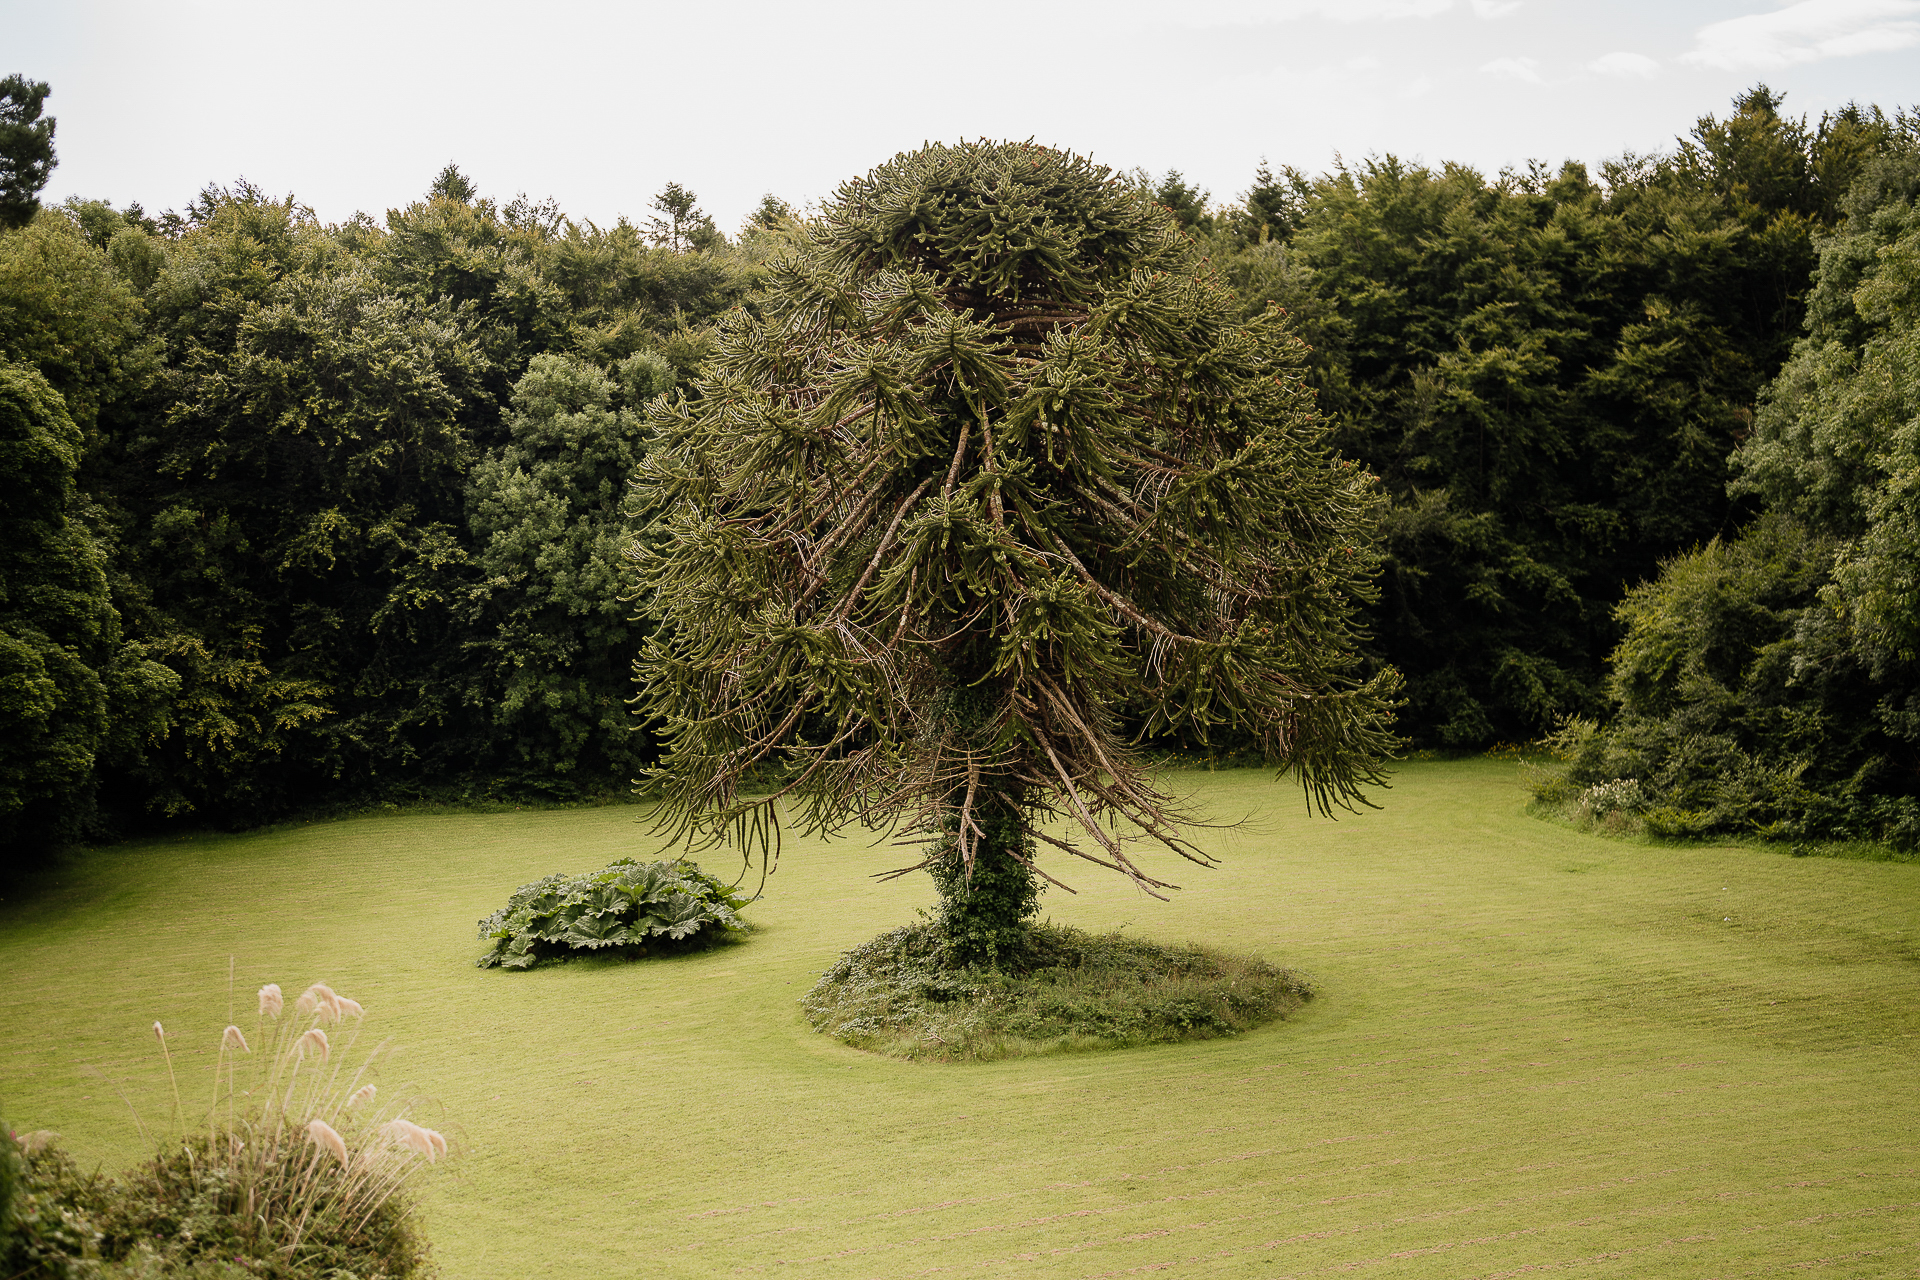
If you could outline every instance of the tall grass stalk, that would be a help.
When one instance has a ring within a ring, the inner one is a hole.
[[[277,984],[261,988],[257,1025],[252,1038],[232,1023],[221,1034],[213,1074],[214,1096],[201,1125],[189,1133],[176,1132],[173,1149],[157,1155],[150,1172],[161,1184],[185,1175],[195,1192],[221,1200],[233,1219],[235,1235],[258,1255],[278,1254],[290,1260],[322,1223],[335,1244],[349,1244],[383,1219],[382,1231],[392,1226],[381,1214],[424,1160],[431,1162],[446,1150],[446,1138],[407,1119],[408,1102],[369,1107],[380,1091],[365,1078],[376,1072],[388,1046],[384,1040],[362,1054],[358,1048],[365,1013],[361,1005],[316,982],[288,1010]],[[172,1079],[172,1061],[163,1027],[154,1025]]]

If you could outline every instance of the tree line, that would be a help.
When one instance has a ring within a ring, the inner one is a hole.
[[[9,185],[0,255],[0,841],[19,851],[175,822],[251,825],[321,802],[487,794],[569,797],[619,788],[656,758],[655,737],[630,712],[632,660],[653,623],[628,567],[628,486],[651,449],[645,406],[695,398],[723,316],[760,313],[768,273],[813,232],[809,219],[770,196],[738,233],[723,234],[683,187],[662,191],[649,218],[602,228],[541,201],[488,199],[450,165],[419,201],[334,224],[245,182],[206,189],[177,214],[82,199],[37,211]],[[1378,598],[1365,606],[1365,662],[1405,675],[1399,730],[1414,745],[1468,749],[1584,725],[1585,772],[1681,786],[1737,758],[1793,782],[1758,809],[1673,791],[1667,805],[1697,825],[1832,822],[1792,796],[1833,795],[1843,774],[1894,833],[1913,804],[1920,719],[1911,691],[1911,456],[1892,437],[1907,401],[1859,402],[1898,375],[1913,328],[1911,237],[1916,119],[1852,105],[1809,123],[1760,86],[1659,154],[1488,175],[1379,157],[1314,176],[1262,166],[1241,198],[1218,203],[1174,173],[1130,181],[1190,236],[1251,318],[1277,306],[1309,348],[1306,374],[1341,452],[1382,478]],[[1714,688],[1681,668],[1730,625],[1714,608],[1739,615]],[[1756,662],[1788,708],[1770,719],[1742,710]],[[1654,626],[1673,649],[1657,680],[1632,674]],[[1838,684],[1814,694],[1803,673],[1817,651],[1846,668]]]

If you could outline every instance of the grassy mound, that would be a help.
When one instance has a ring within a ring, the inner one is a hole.
[[[1313,986],[1303,975],[1258,960],[1191,946],[1169,947],[1113,933],[1100,935],[1049,924],[1033,927],[1026,949],[1003,970],[957,969],[944,963],[942,942],[931,925],[898,928],[844,954],[801,1001],[813,1027],[858,1048],[906,1059],[985,1060],[1215,1038],[1234,1034],[1286,1016],[1313,996]]]

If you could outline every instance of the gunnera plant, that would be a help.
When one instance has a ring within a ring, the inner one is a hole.
[[[1114,933],[1099,935],[1043,922],[1029,927],[1023,946],[991,967],[956,965],[949,942],[936,922],[900,927],[844,954],[801,1001],[814,1028],[859,1048],[906,1059],[982,1060],[1226,1037],[1287,1016],[1312,998],[1315,989],[1307,976],[1260,960],[1191,945],[1168,946]]]
[[[581,875],[555,874],[516,889],[505,907],[479,922],[479,937],[494,944],[476,963],[479,968],[529,969],[544,962],[600,953],[629,958],[701,948],[741,933],[748,927],[736,915],[751,899],[686,860],[643,863],[626,857],[600,871]]]
[[[409,1118],[409,1105],[384,1102],[373,1079],[385,1046],[359,1049],[363,1007],[320,983],[308,988],[288,1010],[279,985],[270,983],[259,991],[259,1016],[252,1035],[232,1024],[221,1033],[203,1122],[160,1143],[155,1155],[118,1177],[82,1177],[71,1159],[53,1148],[44,1132],[12,1145],[19,1154],[25,1195],[17,1195],[10,1242],[1,1254],[9,1277],[265,1277],[269,1280],[410,1280],[431,1275],[427,1244],[414,1219],[406,1185],[420,1167],[448,1155],[447,1138]],[[168,1074],[176,1122],[188,1110],[174,1070],[174,1048],[161,1022],[153,1027]]]

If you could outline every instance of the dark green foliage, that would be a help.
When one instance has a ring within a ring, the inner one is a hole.
[[[106,552],[79,515],[84,506],[74,487],[83,441],[59,394],[33,369],[0,361],[0,472],[9,479],[0,489],[0,725],[0,846],[8,851],[0,869],[10,871],[48,844],[76,838],[93,816],[95,769],[104,758],[123,757],[136,750],[138,737],[153,730],[178,684],[171,672],[146,658],[139,646],[125,644],[109,592]]]
[[[1759,832],[1774,838],[1813,836],[1911,841],[1920,834],[1920,811],[1888,801],[1887,790],[1902,790],[1896,760],[1906,752],[1873,716],[1860,714],[1880,697],[1865,664],[1850,651],[1844,631],[1819,604],[1820,589],[1829,583],[1834,544],[1777,515],[1763,519],[1742,535],[1669,561],[1657,581],[1634,589],[1620,607],[1628,634],[1614,653],[1610,692],[1618,711],[1604,732],[1583,721],[1562,735],[1569,786],[1548,784],[1546,798],[1584,806],[1597,817],[1610,808],[1626,808],[1655,835],[1672,836]],[[1602,790],[1617,781],[1628,784],[1611,805]]]
[[[1238,204],[1224,211],[1225,225],[1237,247],[1245,248],[1290,240],[1303,222],[1307,206],[1313,195],[1313,184],[1304,174],[1291,166],[1285,166],[1277,176],[1264,158],[1256,170],[1253,188],[1243,194]]]
[[[12,1280],[88,1280],[97,1275],[102,1233],[95,1220],[110,1203],[112,1186],[106,1179],[82,1176],[72,1158],[52,1144],[53,1135],[42,1132],[21,1137],[0,1130],[0,1238],[0,1273]]]
[[[632,410],[700,360],[709,340],[700,326],[743,294],[757,266],[723,246],[702,255],[653,248],[627,223],[603,233],[521,200],[501,208],[475,195],[457,171],[440,175],[438,195],[388,217],[323,227],[298,205],[246,186],[207,189],[164,235],[137,210],[78,200],[0,238],[0,357],[39,371],[79,431],[63,535],[92,542],[46,562],[103,580],[118,637],[74,658],[9,652],[26,680],[49,661],[94,670],[106,694],[92,755],[37,753],[38,767],[62,769],[66,833],[93,822],[87,800],[98,789],[109,823],[131,826],[164,814],[242,825],[306,805],[463,786],[477,776],[552,797],[604,792],[631,777],[648,743],[625,724],[626,671],[637,636],[618,582],[619,503],[638,456]],[[550,355],[595,394],[514,392],[541,355]]]
[[[368,1211],[358,1201],[331,1192],[326,1185],[351,1176],[307,1143],[282,1144],[278,1158],[301,1168],[311,1164],[320,1183],[304,1215],[293,1205],[262,1216],[250,1211],[244,1189],[208,1148],[224,1135],[194,1137],[131,1169],[106,1197],[94,1222],[106,1257],[159,1274],[201,1274],[195,1267],[232,1260],[238,1274],[282,1280],[304,1280],[351,1275],[358,1280],[406,1280],[431,1274],[427,1243],[416,1222],[410,1197],[399,1193],[382,1198]],[[265,1232],[256,1225],[263,1218],[271,1224]]]
[[[1175,222],[1184,230],[1191,233],[1204,233],[1212,230],[1215,220],[1208,207],[1210,193],[1188,183],[1180,171],[1170,168],[1152,190],[1153,199],[1171,215]]]
[[[1587,788],[1631,778],[1644,794],[1642,821],[1656,835],[1756,832],[1779,838],[1877,839],[1908,850],[1920,845],[1920,585],[1920,514],[1912,479],[1920,470],[1920,154],[1909,141],[1864,166],[1845,205],[1846,224],[1821,244],[1821,265],[1809,303],[1809,333],[1769,391],[1752,434],[1736,458],[1741,487],[1765,500],[1770,513],[1740,536],[1668,562],[1657,582],[1630,593],[1620,612],[1629,631],[1615,652],[1611,691],[1618,715],[1606,729],[1577,731],[1568,781]]]
[[[925,817],[948,925],[982,953],[1010,944],[1033,901],[1037,837],[1005,837],[1011,863],[973,884],[972,831],[1055,787],[1058,772],[1000,694],[1010,679],[1086,680],[1078,727],[1043,693],[1024,712],[1105,751],[1140,729],[1187,748],[1265,753],[1257,726],[1279,703],[1228,705],[1223,689],[1266,688],[1279,651],[1319,653],[1303,687],[1397,669],[1409,679],[1402,725],[1422,743],[1463,747],[1534,736],[1568,714],[1600,718],[1626,590],[1767,506],[1831,548],[1815,601],[1782,609],[1794,662],[1781,699],[1805,695],[1813,669],[1866,673],[1869,710],[1804,777],[1902,769],[1920,719],[1907,674],[1920,652],[1920,524],[1905,480],[1912,463],[1912,117],[1850,105],[1809,122],[1760,85],[1691,129],[1673,154],[1485,177],[1382,159],[1317,179],[1263,163],[1238,207],[1217,210],[1179,172],[1049,186],[1007,173],[1009,205],[922,183],[904,160],[811,222],[769,195],[730,245],[683,187],[668,185],[648,218],[599,228],[540,200],[490,201],[452,164],[408,207],[331,227],[246,183],[205,188],[179,216],[77,198],[0,233],[0,347],[13,440],[62,437],[58,503],[6,513],[0,664],[0,838],[10,853],[172,817],[239,825],[288,811],[484,789],[552,800],[608,792],[654,757],[655,739],[624,724],[628,652],[662,606],[625,597],[618,498],[646,449],[641,406],[671,384],[686,400],[654,421],[670,451],[686,445],[680,414],[725,445],[653,490],[690,510],[786,503],[824,515],[799,541],[688,542],[685,555],[711,555],[719,618],[794,599],[754,595],[754,575],[822,576],[788,632],[754,631],[781,660],[753,670],[774,702],[839,681],[746,776],[765,780],[817,757],[883,815],[908,756],[873,746],[890,733],[947,761],[1024,742],[1029,782]],[[1210,618],[1202,580],[1339,602],[1287,616],[1268,655],[1247,646],[1266,605]],[[0,81],[0,139],[51,144],[42,84]],[[1271,481],[1292,469],[1344,512],[1302,541]],[[941,630],[1002,589],[1028,601],[1027,616]],[[1219,405],[1238,399],[1278,414],[1272,453]],[[915,715],[883,713],[848,688],[896,686]],[[1252,567],[1244,552],[1279,538],[1301,549],[1289,564]],[[856,585],[881,540],[906,568]],[[992,526],[990,490],[1015,503],[1011,545]],[[852,443],[815,447],[826,404]],[[1355,560],[1322,577],[1314,556],[1349,545]],[[1104,486],[1166,495],[1104,508]],[[1036,637],[1049,656],[1025,666],[1006,650]],[[701,380],[734,309],[725,368]],[[825,623],[852,596],[854,642]],[[697,602],[662,638],[706,626]],[[1740,483],[1726,492],[1726,455],[1740,445]],[[1324,446],[1360,463],[1343,481]],[[1119,462],[1095,464],[1123,423]]]
[[[111,654],[117,630],[99,545],[69,517],[82,439],[59,396],[36,371],[17,365],[0,364],[0,470],[9,480],[0,491],[0,719],[8,728],[0,744],[0,842],[16,847],[28,835],[19,828],[51,824],[71,836],[73,799],[84,809],[96,754],[106,734],[107,698],[99,667]]]
[[[195,232],[175,243],[149,302],[170,350],[160,429],[127,441],[124,466],[148,480],[125,494],[133,526],[128,541],[171,636],[164,657],[182,676],[184,704],[169,734],[150,751],[145,783],[156,801],[175,812],[199,807],[253,820],[277,810],[296,787],[340,785],[363,790],[380,776],[417,767],[445,749],[447,723],[457,715],[454,646],[466,559],[462,475],[474,454],[462,420],[487,368],[468,321],[446,303],[398,296],[291,202],[247,199],[218,202]]]
[[[11,1138],[0,1134],[0,1180],[10,1168],[17,1179],[10,1209],[0,1206],[0,1273],[12,1280],[194,1277],[198,1280],[305,1280],[349,1276],[367,1280],[405,1280],[432,1275],[427,1247],[405,1195],[385,1196],[371,1211],[340,1219],[337,1198],[320,1188],[307,1205],[273,1206],[264,1214],[252,1210],[209,1144],[226,1138],[197,1137],[175,1145],[117,1178],[81,1174],[73,1159],[37,1135],[30,1153]],[[346,1176],[305,1142],[279,1147],[279,1159],[301,1166],[313,1163],[321,1183]],[[273,1229],[263,1234],[258,1224],[270,1221]]]
[[[666,861],[642,864],[631,858],[618,860],[602,871],[581,875],[556,874],[516,889],[505,907],[479,922],[479,936],[494,945],[476,966],[526,970],[541,963],[601,952],[629,959],[708,946],[746,928],[736,914],[751,900],[688,861]]]
[[[18,1143],[18,1136],[0,1120],[0,1264],[6,1259],[15,1232],[12,1215],[14,1205],[24,1190],[25,1155]]]
[[[51,90],[45,82],[30,81],[17,73],[0,80],[0,229],[22,227],[30,222],[39,208],[37,193],[46,185],[55,164],[53,141],[56,123],[52,117],[41,118],[44,101]]]
[[[653,777],[680,832],[719,839],[768,839],[790,794],[808,829],[899,825],[932,846],[917,866],[944,864],[942,920],[971,918],[962,959],[989,963],[1031,902],[1036,851],[1056,846],[1160,889],[1110,825],[1206,864],[1115,714],[1131,708],[1148,734],[1248,734],[1275,764],[1293,768],[1321,806],[1355,803],[1379,777],[1396,677],[1359,677],[1353,610],[1370,592],[1374,480],[1328,451],[1296,364],[1301,352],[1277,315],[1240,323],[1237,302],[1163,212],[1079,156],[1030,145],[981,143],[916,151],[843,185],[800,251],[772,264],[763,319],[735,312],[696,402],[656,401],[639,502],[656,521],[642,563],[645,605],[660,621],[643,654],[644,709],[657,718],[668,752]],[[1083,848],[1044,829],[1054,814],[1071,819]],[[772,774],[777,790],[749,797],[742,784]]]
[[[698,208],[696,194],[674,182],[670,182],[649,204],[659,215],[649,220],[648,233],[654,243],[678,252],[711,250],[725,242],[709,215]]]
[[[144,308],[132,287],[117,268],[109,252],[116,242],[129,262],[139,255],[127,246],[146,235],[114,216],[127,240],[116,234],[102,245],[92,242],[83,218],[98,212],[95,206],[82,205],[75,209],[47,213],[17,231],[0,231],[0,356],[35,368],[65,398],[67,410],[85,437],[96,431],[101,409],[140,395],[152,377],[155,352],[142,335]]]
[[[1037,914],[1043,885],[1031,865],[1036,843],[1022,831],[1017,810],[983,803],[977,816],[985,846],[1018,850],[1026,861],[1009,858],[975,858],[970,868],[958,847],[958,840],[949,832],[928,851],[927,867],[940,896],[933,920],[938,935],[945,940],[956,962],[992,961],[999,956],[1017,954],[1025,944],[1028,927]]]
[[[438,174],[429,188],[429,198],[444,198],[463,203],[471,203],[478,198],[479,192],[455,164],[450,162]]]
[[[897,928],[843,955],[801,1001],[814,1028],[859,1047],[902,1057],[944,1060],[980,1060],[1097,1048],[1116,1048],[1228,1036],[1283,1017],[1311,999],[1315,989],[1305,976],[1261,962],[1192,946],[1168,947],[1115,934],[1097,935],[1045,923],[1027,930],[1019,949],[1003,954],[994,968],[956,967],[943,930],[937,924]]]
[[[555,355],[536,356],[512,393],[505,446],[480,461],[468,474],[468,504],[474,566],[484,575],[480,634],[469,646],[488,666],[492,718],[517,759],[500,763],[527,787],[566,794],[584,778],[630,777],[644,766],[650,741],[634,729],[625,702],[630,695],[632,654],[642,631],[630,619],[625,500],[642,455],[642,424],[632,408],[671,388],[673,372],[659,356],[640,351],[623,362],[611,377],[583,361]]]
[[[1312,181],[1266,173],[1216,245],[1216,257],[1250,308],[1274,301],[1294,312],[1312,346],[1322,408],[1339,421],[1338,447],[1380,472],[1393,499],[1380,601],[1371,614],[1375,656],[1407,674],[1406,732],[1423,743],[1466,747],[1536,736],[1567,714],[1597,714],[1603,704],[1604,658],[1620,633],[1612,611],[1627,586],[1652,576],[1662,560],[1736,526],[1743,512],[1725,493],[1725,458],[1752,427],[1751,405],[1794,341],[1816,234],[1837,209],[1835,191],[1890,134],[1884,117],[1850,107],[1812,127],[1780,116],[1776,97],[1761,89],[1742,96],[1727,121],[1703,118],[1675,156],[1614,161],[1598,184],[1577,164],[1486,178],[1460,167],[1417,168],[1386,157]]]

